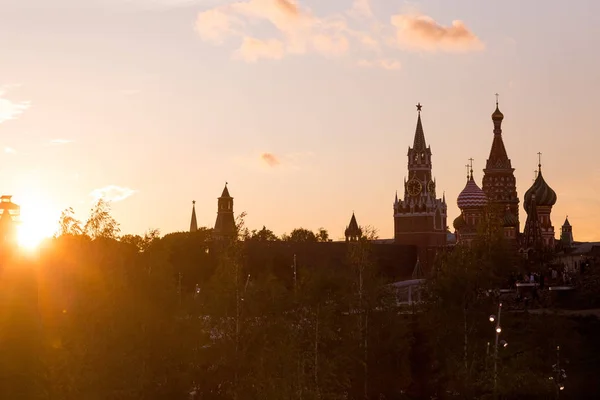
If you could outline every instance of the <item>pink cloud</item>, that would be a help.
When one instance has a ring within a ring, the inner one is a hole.
[[[271,153],[263,153],[261,156],[262,161],[266,163],[267,165],[271,167],[275,167],[279,165],[280,163],[279,159],[273,154]]]
[[[433,51],[462,52],[483,50],[484,46],[480,39],[473,33],[469,30],[463,22],[458,20],[453,21],[451,26],[442,26],[429,16],[416,14],[406,15],[399,14],[391,17],[391,23],[396,29],[396,37],[400,45],[404,45],[408,47],[422,50]]]
[[[285,52],[283,43],[276,39],[262,40],[250,37],[244,37],[242,44],[233,57],[241,59],[247,62],[255,62],[259,59],[272,59],[276,60],[280,59],[284,56]]]
[[[378,59],[374,60],[361,60],[357,63],[360,67],[371,68],[379,68],[387,70],[397,70],[401,69],[401,64],[399,61],[390,59]]]

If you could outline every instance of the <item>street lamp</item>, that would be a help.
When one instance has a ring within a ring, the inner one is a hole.
[[[495,336],[494,359],[494,398],[498,397],[497,396],[497,369],[498,347],[499,343],[503,348],[507,347],[508,343],[506,340],[499,340],[499,337],[502,331],[500,324],[500,320],[502,307],[501,301],[498,306],[498,311],[497,315],[489,315],[489,321],[493,323],[495,322]]]
[[[561,391],[565,389],[564,382],[567,376],[565,370],[560,368],[560,346],[557,346],[557,363],[553,365],[553,371],[555,376],[548,377],[550,380],[554,380],[557,390],[556,394],[556,398],[558,399]]]

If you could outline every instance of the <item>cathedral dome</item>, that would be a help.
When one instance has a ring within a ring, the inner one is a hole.
[[[454,226],[455,230],[459,230],[463,228],[466,224],[466,222],[464,219],[462,214],[460,214],[453,222],[453,228]]]
[[[492,120],[495,121],[502,121],[504,117],[503,113],[499,110],[498,105],[497,106],[495,110],[492,115]]]
[[[504,215],[502,220],[504,228],[505,227],[513,227],[518,225],[519,223],[518,218],[509,210],[507,210]]]
[[[471,176],[462,192],[458,195],[457,202],[458,207],[462,210],[466,208],[484,208],[487,204],[487,198],[484,192],[478,187],[471,174]]]
[[[540,170],[534,183],[527,191],[524,196],[524,208],[526,212],[529,212],[529,208],[531,201],[532,195],[535,195],[536,203],[537,206],[553,206],[557,200],[557,196],[555,191],[548,185],[544,179]]]

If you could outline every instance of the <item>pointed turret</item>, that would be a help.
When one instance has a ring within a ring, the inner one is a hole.
[[[218,199],[218,211],[214,229],[213,232],[216,238],[235,238],[237,233],[233,209],[233,197],[230,196],[226,181],[222,194]]]
[[[190,226],[190,232],[196,232],[198,229],[197,225],[197,221],[195,209],[195,200],[193,200],[192,203],[193,204],[192,211]]]
[[[420,261],[418,255],[417,258],[416,263],[415,265],[412,274],[412,279],[420,279],[424,278],[424,274],[421,267]]]
[[[346,241],[354,242],[359,240],[362,236],[362,231],[357,222],[354,212],[353,213],[349,224],[346,228],[345,233]]]
[[[573,238],[572,227],[569,221],[567,216],[563,225],[561,229],[561,234],[560,239],[563,246],[568,247],[572,247],[574,240]]]
[[[420,103],[417,104],[418,116],[417,123],[415,133],[413,144],[413,150],[419,152],[423,152],[427,148],[423,129],[421,119],[421,109],[422,107]]]

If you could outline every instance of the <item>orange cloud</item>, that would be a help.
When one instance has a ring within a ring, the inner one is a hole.
[[[442,26],[429,16],[416,14],[410,15],[400,15],[391,16],[391,23],[396,29],[396,37],[400,45],[404,45],[408,47],[422,50],[433,51],[463,52],[483,50],[484,46],[480,39],[465,26],[463,22],[457,20],[453,21],[451,26]]]
[[[388,59],[378,59],[374,60],[361,60],[357,63],[360,67],[373,68],[381,68],[387,70],[398,70],[401,68],[401,64],[399,61]]]
[[[483,44],[461,21],[454,21],[450,27],[441,26],[429,17],[417,14],[400,14],[391,17],[391,24],[384,24],[377,20],[373,14],[369,0],[355,0],[351,9],[345,12],[326,17],[315,16],[309,9],[303,7],[295,0],[230,0],[234,2],[209,9],[198,14],[196,22],[196,30],[202,39],[213,44],[222,44],[227,38],[239,39],[240,43],[232,58],[248,62],[256,62],[261,59],[279,60],[286,56],[313,53],[328,57],[340,57],[350,54],[351,50],[355,52],[374,52],[382,59],[388,58],[385,53],[391,49],[398,50],[398,44],[429,50],[460,51],[483,49]],[[399,69],[399,63],[388,63],[381,61],[374,64],[387,69]],[[274,32],[271,36],[258,37],[251,32],[255,29],[259,29],[263,32],[273,31],[274,27]],[[394,37],[393,42],[388,39]]]
[[[238,2],[218,7],[199,13],[196,22],[196,30],[203,40],[216,44],[220,44],[228,37],[239,37],[242,41],[241,45],[235,53],[236,58],[255,63],[259,58],[279,59],[288,54],[305,54],[311,51],[326,55],[340,55],[347,52],[349,45],[343,21],[338,21],[331,19],[322,19],[313,15],[307,10],[301,9],[296,2],[289,0],[251,0],[243,2]],[[247,29],[262,22],[275,27],[277,32],[277,38],[260,39],[254,38]]]
[[[268,165],[271,167],[274,167],[280,164],[279,160],[274,154],[270,153],[263,153],[261,156],[262,161],[263,161]]]
[[[248,62],[255,62],[261,58],[278,60],[284,56],[285,52],[283,43],[281,41],[274,39],[262,40],[250,37],[244,37],[242,44],[233,56]]]

